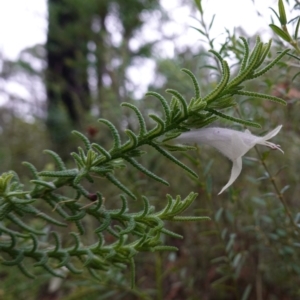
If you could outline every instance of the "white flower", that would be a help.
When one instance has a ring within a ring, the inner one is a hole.
[[[283,153],[279,145],[277,145],[268,141],[278,133],[282,127],[281,125],[262,137],[253,135],[249,130],[243,132],[225,128],[204,128],[183,133],[175,139],[175,142],[186,144],[190,143],[205,144],[212,146],[222,153],[222,154],[230,159],[233,163],[230,178],[227,184],[222,189],[219,194],[220,194],[232,184],[238,177],[242,169],[242,156],[246,154],[249,150],[257,144],[264,145],[274,149],[278,149]]]

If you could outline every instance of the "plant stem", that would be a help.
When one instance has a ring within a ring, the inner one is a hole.
[[[161,252],[157,251],[159,252],[156,252],[156,258],[155,263],[156,263],[155,267],[156,271],[156,280],[157,296],[157,300],[163,300],[163,288],[162,271],[162,261]]]
[[[280,191],[278,186],[275,180],[275,177],[271,175],[271,174],[268,167],[262,157],[257,147],[258,146],[255,146],[255,150],[259,158],[260,162],[264,168],[268,175],[268,176],[277,195],[284,208],[285,212],[289,219],[291,223],[300,234],[300,229],[294,221],[292,214],[288,207],[287,203],[283,195]]]
[[[267,165],[263,159],[259,151],[257,146],[254,146],[255,150],[260,161],[260,162],[267,173],[269,178],[276,193],[278,197],[284,208],[285,212],[291,223],[300,234],[300,229],[294,221],[293,217],[288,207],[287,203],[277,184],[274,176],[272,176]],[[236,107],[236,111],[239,117],[242,118],[241,113],[238,107]],[[245,128],[247,128],[246,125]]]

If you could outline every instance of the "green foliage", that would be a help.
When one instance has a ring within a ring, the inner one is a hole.
[[[279,21],[281,25],[281,28],[277,26],[274,24],[269,24],[270,28],[274,31],[274,33],[287,42],[294,48],[298,55],[300,54],[300,49],[299,47],[297,37],[298,39],[298,33],[300,21],[300,17],[299,16],[296,18],[288,22],[285,9],[284,4],[282,0],[278,0],[278,8],[279,16],[277,13],[273,8],[271,8],[272,10],[275,14]],[[294,38],[292,36],[289,32],[289,31],[286,25],[291,22],[294,22],[292,21],[297,21],[297,23],[295,29],[295,33],[293,34]]]
[[[125,70],[135,56],[149,54],[149,49],[139,49],[133,54],[128,47],[130,38],[124,39],[120,47],[109,45],[97,56],[98,72],[106,72],[101,66],[105,56],[112,81],[111,86],[102,86],[98,96],[101,101],[101,118],[98,125],[90,125],[84,135],[77,126],[72,136],[81,145],[76,149],[63,138],[58,146],[67,148],[68,158],[47,149],[40,155],[42,149],[54,147],[46,144],[43,124],[39,120],[29,123],[7,111],[1,110],[0,155],[1,171],[14,169],[2,174],[0,188],[0,259],[3,264],[1,268],[0,299],[24,299],[54,297],[65,299],[192,299],[200,298],[226,299],[298,299],[300,294],[298,282],[300,272],[298,195],[299,191],[299,127],[297,81],[299,55],[296,48],[284,51],[279,41],[263,43],[258,39],[238,38],[239,30],[228,34],[227,39],[218,52],[209,33],[215,19],[206,20],[201,0],[194,2],[200,13],[200,28],[195,28],[211,47],[211,53],[199,49],[199,55],[188,49],[176,53],[176,59],[161,59],[156,61],[158,78],[164,77],[165,84],[157,80],[144,101],[132,101],[130,93],[118,93],[124,86]],[[257,135],[279,124],[284,124],[281,134],[276,137],[286,154],[280,156],[270,151],[261,152],[258,147],[243,157],[243,171],[233,186],[221,196],[215,196],[229,170],[225,159],[209,148],[178,145],[171,142],[183,132],[214,123],[223,127],[228,125],[242,130],[250,126]],[[280,19],[289,27],[295,28],[291,38],[297,41],[299,26],[299,17],[285,23],[288,12],[284,7],[288,2],[279,1],[278,20],[281,31],[286,33]],[[132,32],[139,28],[141,20],[130,17]],[[110,62],[117,57],[122,59],[122,66],[115,69]],[[110,44],[110,38],[102,27],[99,36]],[[25,162],[23,169],[17,164],[21,159],[35,164]],[[109,1],[97,1],[103,9]],[[141,1],[136,16],[144,9]],[[68,126],[57,131],[70,132]],[[124,3],[114,7],[116,13]],[[187,197],[170,196],[179,193]],[[287,104],[283,109],[276,104]],[[127,8],[133,9],[133,0]],[[127,268],[131,270],[131,277],[127,273]],[[138,286],[132,290],[135,280]],[[51,292],[53,283],[57,289]],[[122,110],[115,107],[121,103]],[[85,11],[88,20],[91,16]],[[79,0],[76,5],[84,4]]]
[[[68,168],[58,154],[49,150],[44,151],[54,160],[57,170],[38,171],[31,163],[25,163],[32,173],[31,187],[25,190],[16,173],[12,172],[3,173],[0,179],[0,197],[1,235],[0,246],[2,257],[2,265],[15,266],[28,277],[34,277],[27,259],[34,260],[33,267],[40,267],[53,276],[62,277],[61,269],[66,268],[70,273],[78,274],[82,272],[82,266],[94,276],[99,278],[98,271],[107,271],[113,267],[121,269],[128,264],[132,269],[132,287],[134,283],[134,258],[137,253],[147,251],[174,251],[176,247],[162,244],[161,234],[181,239],[182,236],[165,228],[165,221],[197,221],[208,220],[208,217],[180,216],[194,201],[197,194],[192,192],[182,201],[179,195],[174,198],[167,194],[167,205],[161,210],[157,212],[146,196],[141,196],[145,207],[138,213],[130,212],[125,195],[120,195],[122,204],[120,209],[107,209],[105,203],[110,200],[103,197],[100,188],[92,185],[87,187],[86,181],[92,184],[97,176],[106,180],[133,199],[138,199],[128,184],[122,183],[118,178],[119,170],[126,167],[128,163],[147,176],[164,185],[168,185],[167,181],[146,168],[135,159],[145,154],[139,147],[149,146],[194,177],[199,177],[194,171],[170,153],[170,151],[188,151],[190,146],[174,146],[167,144],[167,141],[190,129],[203,127],[219,118],[242,124],[258,127],[259,125],[253,122],[233,117],[219,111],[235,106],[234,95],[246,95],[278,102],[284,104],[282,99],[262,94],[245,91],[241,84],[262,75],[274,66],[287,51],[282,53],[265,67],[262,67],[271,43],[263,44],[258,37],[254,49],[250,52],[248,43],[243,38],[244,57],[240,72],[232,78],[227,62],[215,51],[211,51],[221,65],[221,81],[205,96],[200,97],[200,87],[194,74],[186,68],[182,70],[192,81],[195,95],[188,102],[178,91],[171,89],[167,91],[172,96],[170,104],[162,95],[149,91],[148,96],[153,96],[159,100],[164,114],[164,118],[157,114],[149,114],[149,118],[157,124],[148,131],[144,117],[137,107],[129,103],[123,103],[122,106],[132,109],[136,114],[140,128],[137,134],[130,130],[126,129],[127,140],[123,142],[117,128],[108,120],[100,118],[99,122],[109,127],[113,140],[112,147],[108,150],[97,143],[93,143],[84,135],[76,130],[72,133],[84,143],[84,148],[78,147],[78,151],[72,154],[76,167]],[[97,242],[89,245],[85,244],[82,238],[90,228],[86,228],[85,223],[86,218],[94,220],[97,225],[93,230]],[[73,238],[73,242],[68,241],[69,247],[61,240],[58,227],[73,228],[73,223],[78,232],[72,230],[70,234]],[[51,214],[36,209],[36,203],[41,202],[52,209]],[[40,219],[44,222],[25,224],[22,219],[28,216],[35,219]],[[44,238],[48,235],[45,224],[53,225],[52,237]],[[109,234],[115,241],[109,243],[105,242]],[[64,187],[68,187],[71,196],[67,196]]]
[[[181,220],[198,221],[206,218],[176,217],[190,206],[197,195],[192,193],[182,201],[178,196],[175,201],[168,195],[168,205],[162,212],[155,212],[146,197],[142,197],[145,203],[144,210],[140,213],[129,213],[127,201],[121,194],[122,206],[119,210],[109,210],[104,208],[103,199],[100,193],[90,195],[82,186],[73,184],[70,178],[76,178],[72,171],[56,171],[59,173],[40,172],[38,176],[49,177],[56,177],[56,181],[48,182],[41,179],[33,180],[35,187],[30,191],[22,191],[22,186],[15,174],[11,172],[2,174],[0,179],[1,199],[1,231],[2,235],[1,246],[1,255],[7,255],[10,259],[2,257],[2,264],[6,266],[16,266],[28,277],[35,277],[29,271],[24,263],[26,257],[35,260],[34,267],[41,267],[54,276],[62,277],[61,273],[56,271],[65,266],[72,273],[77,274],[82,272],[71,260],[76,257],[92,274],[96,276],[95,270],[107,270],[113,266],[120,268],[126,264],[130,264],[135,254],[142,251],[168,251],[177,249],[171,246],[161,245],[160,235],[162,233],[177,237],[178,235],[164,228],[164,220],[183,221]],[[101,225],[94,230],[99,239],[98,243],[88,246],[83,246],[78,234],[74,232],[69,233],[74,237],[74,246],[64,248],[57,232],[52,231],[55,249],[49,249],[50,243],[47,247],[38,240],[38,236],[46,235],[46,232],[27,225],[19,218],[31,213],[33,217],[40,218],[50,224],[58,226],[68,226],[71,221],[75,223],[81,236],[86,232],[82,222],[86,214],[96,219]],[[63,223],[37,210],[32,204],[37,199],[43,199],[59,215],[63,218]],[[77,192],[77,197],[71,200],[54,192],[60,185],[71,185]],[[104,245],[103,231],[107,231],[116,238],[116,242],[109,245]],[[81,196],[91,200],[93,205],[83,205],[77,202]],[[128,234],[136,236],[136,240],[128,242]],[[15,230],[10,229],[5,225],[10,223],[15,225]],[[112,226],[112,221],[117,221],[119,225]],[[57,260],[55,264],[51,263],[51,259]]]

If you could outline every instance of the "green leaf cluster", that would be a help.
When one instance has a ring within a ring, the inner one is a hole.
[[[236,97],[247,96],[260,98],[285,104],[284,100],[276,97],[245,90],[242,84],[249,80],[257,78],[269,71],[289,50],[283,51],[274,60],[263,66],[271,46],[271,42],[263,44],[258,37],[255,46],[251,51],[246,39],[242,38],[244,49],[243,60],[237,75],[232,77],[228,64],[217,51],[211,50],[221,66],[221,78],[213,90],[206,95],[202,96],[199,82],[193,73],[186,69],[181,70],[191,79],[195,95],[188,101],[176,90],[168,88],[167,93],[171,95],[170,101],[156,92],[148,92],[148,96],[155,97],[160,103],[164,114],[149,114],[149,118],[156,124],[149,129],[145,118],[137,106],[130,103],[121,103],[122,107],[131,109],[137,118],[139,126],[138,133],[125,129],[127,140],[122,142],[120,131],[107,119],[99,119],[100,123],[108,127],[111,133],[113,142],[111,149],[106,149],[97,143],[93,143],[84,135],[76,130],[72,132],[85,145],[71,154],[75,165],[69,169],[58,154],[50,150],[44,151],[55,161],[56,171],[39,171],[29,162],[24,163],[32,173],[31,188],[25,190],[17,175],[13,172],[3,173],[0,178],[0,244],[1,264],[8,266],[16,266],[26,275],[30,277],[34,276],[29,270],[26,260],[31,258],[34,267],[40,267],[54,276],[62,277],[61,269],[66,268],[70,272],[76,274],[82,272],[82,266],[94,276],[98,277],[97,271],[105,271],[113,267],[122,268],[128,265],[132,266],[132,287],[134,283],[134,258],[137,253],[144,251],[173,251],[177,248],[162,243],[161,234],[179,238],[183,237],[167,229],[165,221],[196,221],[209,220],[205,216],[180,216],[195,200],[196,194],[192,192],[182,201],[179,195],[174,198],[167,194],[167,205],[160,211],[156,212],[146,196],[141,196],[145,206],[140,212],[134,213],[129,210],[126,195],[132,199],[138,198],[128,185],[124,184],[118,177],[118,170],[130,165],[150,178],[165,185],[170,184],[165,180],[142,165],[138,159],[147,153],[140,149],[142,145],[151,148],[196,178],[196,173],[170,152],[191,150],[191,146],[168,145],[168,141],[193,128],[201,128],[219,119],[224,119],[249,126],[260,127],[257,123],[247,120],[239,119],[226,114],[223,110],[233,107],[237,104]],[[105,199],[101,193],[101,187],[95,186],[95,177],[99,177],[117,187],[124,195],[120,195],[122,203],[120,210],[111,210],[106,208],[105,203],[111,199]],[[99,225],[92,229],[98,242],[87,246],[82,239],[88,230],[84,222],[89,218]],[[54,243],[47,239],[48,233],[46,225],[41,228],[33,223],[27,224],[21,219],[29,216],[33,219],[40,219],[53,228],[52,235]],[[59,227],[73,228],[73,223],[78,230],[69,232],[74,239],[70,246],[60,239]],[[52,214],[37,210],[36,204],[41,202],[52,209]],[[72,197],[67,196],[61,189],[67,186],[73,193]],[[113,237],[115,241],[106,243],[107,236]]]

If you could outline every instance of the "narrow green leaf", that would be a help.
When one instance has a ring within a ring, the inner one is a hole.
[[[83,142],[87,150],[89,150],[91,148],[91,144],[88,138],[83,134],[82,133],[75,130],[71,132],[73,133],[71,134],[73,134],[80,138]]]
[[[260,54],[262,49],[263,43],[261,41],[259,36],[257,36],[256,39],[256,43],[254,48],[249,57],[249,65],[250,65],[252,61],[256,58],[256,56],[260,57]],[[259,60],[258,58],[257,60]]]
[[[291,80],[293,82],[296,78],[297,77],[300,75],[300,71],[296,73]],[[300,61],[300,58],[299,59]]]
[[[80,212],[75,215],[71,215],[66,218],[66,220],[71,221],[76,221],[80,220],[85,216],[86,212],[85,210],[81,210]]]
[[[125,129],[125,133],[129,138],[129,139],[126,143],[122,145],[122,151],[127,150],[130,148],[136,148],[138,144],[138,138],[131,130],[127,129]]]
[[[111,213],[112,216],[122,216],[128,209],[128,205],[126,197],[124,195],[120,195],[121,200],[122,202],[122,206],[120,210],[116,213]]]
[[[198,68],[200,69],[206,69],[204,68],[211,69],[216,71],[220,71],[219,70],[216,66],[210,65],[203,65]]]
[[[279,16],[280,22],[282,26],[286,25],[287,23],[287,19],[285,10],[284,5],[282,0],[278,0],[278,4]]]
[[[114,141],[113,147],[111,151],[114,151],[119,149],[121,144],[121,141],[120,136],[117,129],[116,128],[111,122],[105,119],[100,119],[97,121],[105,124],[110,128]]]
[[[278,14],[277,13],[273,8],[269,7],[274,13],[278,19],[280,23],[280,18]]]
[[[65,276],[64,275],[60,273],[55,271],[54,269],[46,264],[41,264],[40,266],[42,267],[49,273],[55,277],[63,278],[64,280]]]
[[[19,250],[17,254],[15,255],[14,259],[10,260],[11,261],[5,260],[2,256],[2,260],[1,264],[7,266],[14,266],[20,264],[24,257],[24,252],[20,250]]]
[[[55,152],[51,150],[44,150],[43,152],[52,156],[56,163],[60,171],[61,170],[66,170],[66,168],[64,163],[60,156]]]
[[[300,25],[300,17],[298,17],[297,25],[296,25],[294,37],[295,39],[296,42],[298,38],[299,27]]]
[[[244,291],[243,295],[242,296],[241,300],[248,300],[252,289],[252,285],[250,284],[248,284]]]
[[[172,237],[179,239],[183,239],[183,236],[172,231],[165,228],[163,228],[162,227],[161,232]]]
[[[85,168],[83,167],[85,166],[81,158],[77,153],[73,152],[72,151],[71,155],[75,161],[75,162],[77,165],[79,169]]]
[[[246,67],[248,62],[249,54],[250,51],[249,46],[247,41],[244,37],[240,37],[241,41],[242,40],[244,48],[244,53],[243,58],[241,64],[240,70],[239,71],[239,75]]]
[[[156,144],[151,142],[151,143],[148,144],[150,145],[163,155],[176,164],[180,167],[182,168],[192,175],[193,177],[198,178],[198,175],[192,170],[184,164],[177,159],[172,155],[165,150],[160,147]]]
[[[167,125],[170,124],[171,120],[171,115],[170,108],[165,98],[161,95],[155,92],[150,92],[152,91],[148,92],[147,91],[146,95],[153,96],[157,98],[161,103],[163,107],[166,119],[166,123]]]
[[[202,100],[203,99],[198,99],[198,101],[191,101],[188,107],[188,110],[191,116],[192,115],[195,113],[198,114],[207,106],[207,102]],[[214,89],[213,93],[215,91]]]
[[[136,168],[143,173],[155,180],[167,186],[169,186],[169,183],[160,177],[148,170],[140,164],[134,159],[130,157],[124,156],[122,157],[126,160]]]
[[[165,148],[169,151],[179,152],[179,151],[183,152],[191,150],[195,150],[196,148],[197,147],[186,145],[174,145],[164,144],[164,148]]]
[[[200,29],[196,27],[192,26],[189,26],[194,29],[204,36],[206,36],[206,33]]]
[[[297,56],[292,54],[293,53],[287,53],[287,55],[292,57],[299,61],[300,61],[300,57]]]
[[[147,132],[146,125],[144,118],[142,114],[138,108],[135,105],[125,102],[120,105],[123,106],[130,108],[136,113],[138,120],[140,128],[139,135],[140,138],[144,136],[146,133]]]
[[[261,50],[263,45],[257,38],[257,43],[251,54],[249,58],[249,62],[245,69],[237,76],[229,82],[226,88],[226,91],[228,91],[232,88],[239,85],[248,78],[251,73],[253,73],[254,70],[256,65],[260,58]]]
[[[206,96],[203,98],[203,102],[207,102],[208,103],[213,101],[217,99],[216,98],[226,87],[230,77],[230,72],[228,64],[225,60],[223,60],[221,61],[222,67],[222,72],[223,72],[221,81],[220,82],[215,89]],[[217,57],[220,58],[218,54],[214,51],[210,51]]]
[[[128,234],[132,232],[136,226],[136,223],[133,217],[132,217],[128,220],[127,225],[127,227],[119,232],[120,235],[123,235]]]
[[[187,74],[192,80],[194,86],[195,94],[195,98],[197,99],[201,97],[200,91],[200,87],[198,82],[194,74],[189,70],[185,68],[181,69],[181,71]]]
[[[11,236],[12,238],[12,236],[17,237],[26,238],[30,237],[29,234],[20,233],[20,232],[9,229],[3,226],[2,227],[0,223],[0,232],[3,232]]]
[[[290,49],[287,49],[282,52],[270,63],[267,66],[260,70],[255,73],[248,78],[246,79],[253,79],[259,77],[271,69],[282,57],[290,51]]]
[[[172,89],[167,89],[166,92],[171,94],[179,100],[182,106],[184,114],[184,116],[185,118],[188,114],[188,108],[187,103],[183,96],[177,91]]]
[[[253,92],[246,91],[242,90],[244,91],[237,91],[236,94],[239,95],[249,96],[251,97],[260,98],[268,100],[275,102],[276,102],[283,105],[287,105],[285,100],[282,99],[277,97],[265,94]]]
[[[85,229],[83,225],[80,220],[75,220],[74,222],[78,230],[80,235],[84,235],[85,231]]]
[[[68,169],[70,170],[54,171],[45,171],[39,172],[39,175],[45,177],[56,177],[54,178],[63,177],[75,177],[78,173],[78,169]]]
[[[30,169],[31,172],[34,178],[34,179],[39,180],[39,177],[38,172],[34,165],[28,162],[23,162],[22,164]]]
[[[221,55],[216,51],[212,49],[210,49],[209,52],[211,52],[211,53],[215,55],[213,56],[216,56],[220,62],[222,64],[224,60],[223,59]]]
[[[43,219],[50,223],[58,226],[65,227],[67,226],[67,224],[60,222],[44,213],[40,211],[35,208],[34,207],[35,216],[39,218]]]
[[[109,213],[108,212],[104,212],[104,220],[101,226],[95,229],[95,233],[99,233],[105,230],[110,226],[111,222],[111,217]]]
[[[81,180],[88,174],[88,171],[85,169],[81,169],[83,170],[80,170],[75,178],[74,177],[73,183],[74,185],[78,185]]]
[[[7,215],[7,219],[14,223],[24,230],[30,233],[38,235],[45,235],[46,233],[42,231],[37,230],[31,227],[30,227],[24,223],[21,219],[12,213],[11,213]]]
[[[165,129],[165,124],[163,120],[159,117],[157,115],[149,114],[149,117],[154,120],[157,124],[157,126],[148,132],[146,136],[149,138],[149,137],[153,137],[154,135],[158,135],[162,133]]]
[[[217,15],[214,14],[211,21],[209,26],[208,29],[209,30],[210,30],[214,22],[215,16]]]
[[[106,176],[107,179],[115,185],[121,190],[127,194],[129,196],[135,200],[136,200],[136,196],[126,187],[110,173],[107,173]]]
[[[49,182],[40,180],[31,180],[30,182],[34,183],[34,184],[42,186],[47,188],[51,190],[57,189],[56,188],[56,187],[54,183],[53,182]]]
[[[276,34],[284,40],[290,43],[291,42],[291,38],[290,37],[287,33],[277,26],[273,24],[270,24],[269,26],[274,32]]]
[[[202,2],[201,4],[202,0],[194,0],[197,7],[201,15],[203,14],[203,13]]]
[[[101,154],[108,160],[112,159],[111,158],[111,156],[109,152],[107,151],[102,147],[98,144],[94,143],[91,145],[93,149],[97,151]]]
[[[150,203],[147,197],[143,196],[142,197],[142,198],[144,206],[143,212],[140,214],[136,215],[136,217],[141,218],[143,218],[149,214],[150,208]]]
[[[84,271],[83,270],[77,269],[74,265],[69,262],[62,265],[65,266],[71,273],[76,274],[80,274]]]
[[[33,279],[37,278],[32,274],[30,273],[22,263],[22,262],[17,265],[19,269],[23,274],[29,278]]]
[[[269,52],[272,44],[272,40],[270,38],[269,42],[263,45],[261,53],[260,58],[256,66],[256,68],[258,67],[263,63]]]

